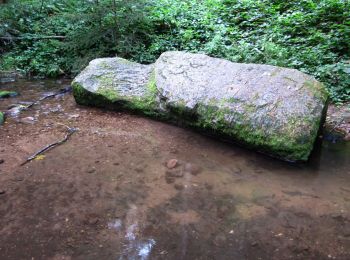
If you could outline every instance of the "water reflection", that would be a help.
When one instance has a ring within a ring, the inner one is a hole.
[[[156,242],[153,238],[148,238],[140,237],[142,230],[140,230],[138,217],[139,211],[137,205],[131,205],[126,217],[125,222],[129,224],[126,226],[125,235],[124,247],[123,252],[119,259],[121,260],[125,259],[132,260],[145,260],[149,259],[153,247],[155,246]]]

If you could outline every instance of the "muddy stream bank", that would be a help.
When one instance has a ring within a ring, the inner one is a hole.
[[[133,115],[78,106],[70,93],[45,100],[25,111],[9,115],[4,125],[0,127],[0,233],[0,259],[350,259],[350,143],[327,138],[321,142],[309,163],[304,165],[293,165],[278,161],[233,145],[224,143],[185,129]],[[0,100],[0,112],[20,102],[32,102],[45,95],[70,85],[68,80],[52,81],[20,81],[2,84],[0,89],[19,91],[20,96]],[[24,166],[19,166],[26,158],[47,145],[63,138],[66,133],[66,126],[79,129],[67,142],[53,149]]]

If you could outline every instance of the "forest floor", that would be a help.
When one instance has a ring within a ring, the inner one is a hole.
[[[0,132],[0,259],[7,259],[244,259],[350,259],[350,142],[323,142],[306,165],[287,164],[244,149],[209,138],[189,130],[128,114],[78,106],[70,93],[46,100],[13,118],[9,117]],[[21,92],[21,96],[0,102],[0,110],[14,102],[35,100],[54,85],[64,86],[70,82],[21,82],[11,84],[12,88]],[[67,142],[47,152],[33,161],[21,166],[28,157],[47,145],[62,139],[67,132],[65,125],[79,129]]]

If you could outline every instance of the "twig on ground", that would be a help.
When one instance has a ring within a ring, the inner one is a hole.
[[[20,37],[10,36],[6,36],[4,37],[0,37],[1,40],[9,40],[13,41],[18,40],[23,40],[34,39],[38,40],[45,39],[66,39],[66,37],[64,36],[32,36]]]
[[[39,155],[49,150],[50,150],[55,147],[64,143],[69,139],[71,135],[77,131],[77,129],[76,128],[72,128],[67,126],[68,130],[68,132],[63,139],[54,143],[52,143],[46,146],[31,156],[26,159],[21,165],[22,166],[29,162],[33,160]]]

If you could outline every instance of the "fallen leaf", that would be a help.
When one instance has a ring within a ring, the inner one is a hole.
[[[45,155],[40,155],[36,156],[34,160],[41,160],[45,159]]]

